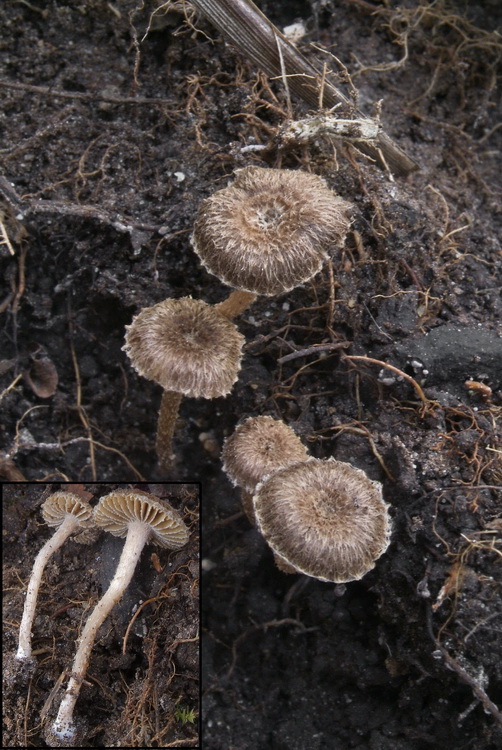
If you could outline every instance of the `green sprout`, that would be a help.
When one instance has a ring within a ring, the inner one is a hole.
[[[191,723],[195,723],[197,717],[197,713],[195,709],[191,709],[181,706],[175,709],[175,719],[183,724]]]

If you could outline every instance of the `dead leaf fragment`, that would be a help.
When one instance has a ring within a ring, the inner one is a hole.
[[[24,371],[23,376],[25,381],[36,395],[41,398],[48,398],[55,394],[58,384],[58,375],[56,367],[52,361],[45,357],[40,359],[34,359],[28,369]]]

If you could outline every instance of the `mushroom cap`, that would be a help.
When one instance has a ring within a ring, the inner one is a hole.
[[[166,389],[194,397],[214,398],[228,394],[237,379],[245,340],[233,323],[208,304],[188,297],[179,299],[167,299],[151,307],[141,310],[127,329],[124,351],[128,354],[133,366],[139,374],[158,383]]]
[[[254,492],[256,485],[271,473],[294,462],[307,460],[307,449],[293,430],[286,424],[269,416],[249,417],[238,425],[234,432],[225,442],[222,452],[223,468],[234,483],[248,492]]]
[[[275,554],[298,571],[321,580],[341,583],[359,579],[374,567],[376,559],[384,553],[390,542],[391,525],[388,513],[388,506],[383,499],[380,484],[369,479],[363,471],[348,464],[332,459],[323,460],[311,458],[304,462],[291,465],[274,473],[257,486],[253,501],[258,527]]]
[[[44,502],[41,507],[43,517],[46,524],[52,527],[60,526],[68,515],[73,515],[79,522],[79,526],[86,528],[90,528],[94,526],[93,511],[92,506],[84,499],[78,495],[67,491],[57,491],[48,497]]]
[[[160,502],[158,498],[145,492],[134,490],[116,490],[102,497],[94,510],[94,517],[97,525],[116,536],[126,537],[130,523],[138,520],[149,526],[151,530],[150,541],[155,543],[162,547],[174,550],[183,546],[188,542],[189,532],[179,513],[165,501]]]
[[[290,290],[313,277],[322,267],[331,245],[342,243],[350,224],[348,213],[350,204],[335,194],[321,177],[302,171],[263,168],[252,166],[237,171],[233,184],[217,192],[202,202],[195,221],[192,243],[206,269],[228,285],[238,289],[269,296]]]

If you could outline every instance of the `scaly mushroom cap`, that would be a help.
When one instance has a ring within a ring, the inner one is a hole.
[[[348,212],[351,205],[335,194],[321,177],[303,171],[270,169],[251,166],[238,171],[232,185],[217,192],[202,203],[195,222],[192,240],[194,248],[206,269],[225,283],[237,289],[264,295],[273,295],[290,290],[313,277],[322,267],[331,245],[342,243],[350,224]]]
[[[238,377],[242,355],[242,347],[245,340],[232,322],[219,313],[210,305],[202,301],[189,298],[165,300],[151,307],[142,309],[127,328],[125,350],[130,358],[133,366],[139,374],[160,384],[165,389],[193,397],[214,398],[228,394]]]
[[[307,451],[300,439],[288,425],[269,416],[249,417],[237,427],[232,435],[226,440],[222,452],[223,468],[233,482],[248,492],[254,492],[256,485],[271,473],[288,465],[295,462],[306,460],[307,456]]]
[[[391,528],[387,505],[382,498],[381,485],[369,479],[364,472],[348,464],[331,459],[323,460],[311,458],[305,462],[294,464],[276,472],[258,485],[253,501],[258,527],[275,554],[298,571],[321,580],[341,583],[359,579],[374,567],[375,560],[383,554],[389,545]]]
[[[151,536],[150,540],[160,546],[174,550],[183,546],[188,542],[189,532],[179,513],[166,502],[162,502],[156,497],[140,491],[130,490],[117,490],[101,498],[94,510],[95,521],[98,526],[118,537],[126,537],[130,523],[138,520],[151,527]]]
[[[73,493],[65,491],[57,491],[46,499],[41,507],[42,513],[44,520],[48,526],[55,527],[60,526],[68,515],[73,515],[79,520],[79,526],[86,528],[92,528],[94,524],[92,508],[88,502],[79,496]]]

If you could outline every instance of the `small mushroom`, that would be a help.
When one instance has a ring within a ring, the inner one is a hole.
[[[225,442],[222,452],[223,468],[233,483],[241,487],[243,507],[250,521],[255,522],[252,504],[252,495],[258,483],[271,473],[294,462],[306,460],[307,450],[295,432],[286,424],[269,416],[249,417],[238,425],[234,432]]]
[[[88,529],[94,525],[92,508],[86,500],[76,494],[65,491],[58,491],[47,498],[41,507],[43,517],[46,524],[57,529],[53,535],[43,546],[36,557],[28,586],[19,634],[19,641],[16,659],[24,661],[30,658],[32,653],[31,640],[31,631],[34,618],[38,594],[43,572],[50,558],[63,544],[70,536],[83,529]]]
[[[324,460],[311,458],[306,461],[290,465],[272,474],[257,486],[253,502],[258,527],[278,559],[298,572],[326,581],[341,583],[360,579],[374,567],[376,559],[384,553],[390,542],[391,525],[388,512],[389,506],[384,502],[380,484],[369,479],[363,471],[343,462],[331,458]]]
[[[172,442],[177,415],[182,396],[213,398],[227,395],[237,379],[245,340],[232,322],[210,305],[202,301],[189,298],[165,300],[151,307],[141,310],[127,329],[124,351],[128,354],[133,366],[139,374],[158,383],[164,388],[158,422],[156,446],[160,465],[166,469],[172,459]]]
[[[180,515],[165,501],[160,502],[158,498],[138,490],[119,490],[102,497],[94,511],[95,522],[100,527],[117,536],[126,538],[120,559],[114,576],[106,592],[97,604],[88,619],[82,632],[72,668],[69,682],[55,721],[47,732],[47,741],[55,743],[49,746],[58,746],[62,741],[71,747],[78,737],[78,729],[73,717],[73,712],[88,665],[90,655],[98,630],[113,608],[123,595],[131,580],[143,548],[149,541],[174,551],[185,545],[189,537],[189,532]]]
[[[233,184],[215,193],[202,203],[195,221],[192,241],[195,251],[208,271],[236,290],[218,308],[222,314],[233,317],[252,303],[258,294],[271,296],[288,291],[312,278],[321,268],[333,246],[342,243],[350,225],[348,215],[350,204],[334,193],[323,178],[305,171],[263,168],[251,166],[237,171]]]

